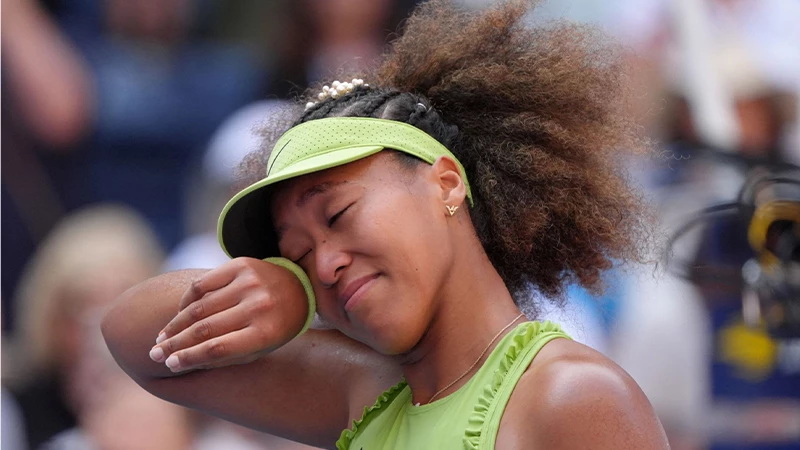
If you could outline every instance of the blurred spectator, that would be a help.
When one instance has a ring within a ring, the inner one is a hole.
[[[19,407],[11,394],[3,387],[0,391],[0,410],[2,410],[0,425],[0,448],[11,450],[21,450],[29,447],[25,438],[25,428]]]
[[[76,358],[72,387],[77,406],[77,426],[59,433],[40,447],[45,450],[137,450],[142,448],[157,450],[179,450],[192,448],[194,436],[191,418],[188,410],[157,398],[142,389],[121,370],[109,353],[100,333],[100,315],[98,311],[83,318],[83,341],[79,343],[80,351]]]
[[[9,93],[21,99],[18,109],[33,133],[44,143],[54,148],[69,146],[79,140],[88,129],[95,101],[89,70],[84,60],[76,54],[76,50],[58,27],[33,0],[3,1],[2,23],[3,27],[4,73],[14,80],[14,89]],[[53,77],[56,72],[59,76]]]
[[[298,89],[317,82],[329,82],[343,73],[356,73],[371,66],[398,29],[400,23],[420,0],[297,0],[287,4],[285,21],[280,27],[285,31],[281,34],[277,50],[276,71],[269,93],[283,97],[298,93]]]
[[[382,52],[384,28],[390,18],[392,0],[330,0],[322,2],[312,0],[301,2],[313,28],[318,32],[319,39],[313,49],[307,68],[307,76],[309,80],[324,80],[335,70],[339,70],[357,73],[371,66],[373,62]]]
[[[96,316],[117,296],[130,286],[154,275],[162,262],[161,251],[150,229],[137,214],[120,206],[96,206],[75,213],[61,222],[40,247],[28,265],[15,301],[19,312],[17,334],[11,339],[3,339],[3,379],[10,387],[20,407],[27,433],[27,439],[32,448],[36,448],[57,433],[76,425],[76,417],[90,400],[86,395],[92,388],[85,378],[87,353],[84,343],[97,330],[87,329],[86,321]]]
[[[50,14],[35,0],[16,0],[3,3],[3,120],[3,292],[6,299],[13,297],[20,269],[37,244],[62,214],[87,204],[108,201],[125,203],[137,209],[151,222],[162,245],[169,248],[177,243],[183,232],[183,186],[211,132],[230,112],[255,98],[269,80],[249,49],[230,42],[208,40],[205,23],[216,18],[206,13],[215,3],[202,0],[112,0],[46,1]]]
[[[710,407],[710,377],[708,368],[713,341],[707,312],[694,287],[687,281],[651,267],[643,267],[626,274],[624,290],[619,299],[618,314],[614,322],[610,354],[617,363],[630,373],[647,395],[666,430],[672,450],[698,450],[707,448],[706,438]]]
[[[674,251],[678,256],[671,259],[696,285],[669,276],[661,280],[633,279],[622,309],[622,315],[616,338],[615,354],[619,363],[631,373],[650,398],[669,434],[673,448],[788,450],[800,447],[800,355],[786,350],[798,345],[800,341],[776,341],[762,329],[747,328],[742,322],[741,267],[754,254],[747,241],[748,217],[711,219],[703,231],[686,237]],[[660,220],[669,229],[692,212],[714,203],[733,200],[748,170],[756,164],[778,163],[791,152],[782,138],[788,125],[794,122],[792,101],[796,101],[796,93],[775,80],[741,40],[729,36],[712,47],[708,62],[719,83],[726,87],[738,136],[729,153],[709,146],[698,132],[697,110],[690,108],[683,67],[667,72],[671,97],[669,104],[664,149],[670,158],[665,166],[652,169],[650,186],[660,207]]]
[[[789,0],[618,0],[611,3],[612,9],[605,21],[607,28],[613,31],[633,50],[642,70],[650,79],[639,80],[643,97],[647,97],[646,109],[651,110],[658,102],[659,86],[674,84],[682,76],[698,77],[697,69],[705,69],[699,75],[710,80],[707,89],[721,92],[723,103],[737,94],[742,101],[741,91],[734,93],[740,87],[727,85],[729,79],[740,75],[730,72],[723,74],[717,72],[711,58],[729,58],[718,51],[744,54],[750,60],[748,72],[757,67],[761,84],[768,85],[773,93],[786,93],[795,97],[800,91],[800,29],[796,25],[796,17],[800,16],[800,3]],[[785,142],[798,127],[796,119],[785,127],[777,137],[781,144],[783,158],[800,161],[800,139]],[[696,35],[686,35],[686,22],[695,18],[701,26]],[[684,91],[688,106],[693,109],[698,105],[692,105],[702,93]],[[695,128],[702,123],[719,119],[714,117],[694,117]],[[738,107],[738,114],[748,114],[751,105]],[[687,5],[700,17],[686,17]],[[694,81],[684,79],[679,82],[686,88]],[[661,137],[660,127],[656,125],[650,129]],[[659,119],[659,115],[650,113],[650,118]],[[697,40],[686,40],[687,36]]]
[[[754,56],[735,35],[730,35],[713,48],[709,61],[719,83],[725,87],[731,98],[731,106],[738,134],[733,150],[739,153],[737,160],[749,163],[775,163],[785,158],[792,151],[784,139],[790,126],[796,122],[796,104],[798,92],[772,78]],[[666,122],[665,136],[669,144],[697,150],[708,144],[698,132],[696,112],[691,109],[690,103],[687,74],[680,70],[681,64],[667,74],[670,78],[668,102],[665,112],[671,120]],[[798,76],[800,79],[800,67],[798,67]]]

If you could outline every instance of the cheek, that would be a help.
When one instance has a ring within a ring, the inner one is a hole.
[[[433,307],[443,276],[450,264],[447,225],[442,215],[438,217],[429,205],[408,195],[390,202],[378,203],[373,219],[363,227],[365,235],[361,237],[363,242],[369,242],[372,247],[370,255],[387,275],[387,291],[381,294],[388,296],[386,310],[395,322],[402,322],[404,327],[411,329],[416,328],[415,322],[426,322]]]
[[[373,246],[372,254],[385,260],[391,267],[386,268],[397,274],[413,279],[415,284],[421,284],[438,270],[437,266],[441,264],[440,258],[447,243],[447,227],[442,215],[437,215],[428,202],[405,193],[383,201],[375,202],[370,211],[366,211],[364,224],[360,229],[358,240]]]

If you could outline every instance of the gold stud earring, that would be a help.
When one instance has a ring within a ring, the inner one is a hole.
[[[451,217],[452,216],[453,216],[459,207],[460,206],[454,206],[446,205],[448,211]]]

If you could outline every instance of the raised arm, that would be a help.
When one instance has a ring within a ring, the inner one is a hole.
[[[59,29],[36,2],[32,0],[3,1],[2,40],[3,60],[11,87],[10,92],[17,99],[20,112],[37,137],[54,148],[67,148],[81,138],[91,124],[94,99],[94,88],[91,74],[81,56]]]
[[[168,273],[144,282],[127,291],[105,317],[102,327],[109,348],[121,367],[146,390],[163,399],[212,414],[243,425],[316,446],[332,447],[342,430],[385,389],[399,380],[400,370],[386,358],[335,331],[310,330],[299,338],[291,339],[302,326],[307,310],[305,295],[299,281],[287,270],[258,260],[238,258],[212,271],[191,270]],[[174,373],[163,363],[155,363],[149,355],[157,337],[167,324],[181,321],[191,317],[184,330],[159,345],[184,356],[181,364],[190,370]],[[229,279],[223,287],[211,291],[181,310],[181,301],[203,289],[202,283]],[[224,366],[211,369],[192,369],[197,367]]]

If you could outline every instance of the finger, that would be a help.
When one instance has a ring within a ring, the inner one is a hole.
[[[231,289],[236,283],[232,283],[224,288],[210,293],[184,308],[162,329],[155,343],[158,344],[169,338],[177,335],[195,323],[231,308],[240,303],[240,292],[236,289]]]
[[[225,362],[256,353],[262,349],[259,337],[260,333],[253,327],[246,327],[209,340],[188,348],[181,350],[170,355],[165,362],[168,368],[173,372],[181,372],[191,370],[224,366]]]
[[[179,310],[182,310],[192,303],[202,298],[208,293],[222,288],[228,285],[235,279],[239,269],[238,266],[229,262],[204,274],[204,275],[192,282],[188,289],[184,293],[179,303]]]
[[[166,339],[152,348],[150,352],[151,359],[157,362],[163,362],[173,353],[195,346],[209,340],[243,328],[250,324],[250,316],[241,310],[244,309],[240,306],[225,310],[194,323],[176,335]]]

